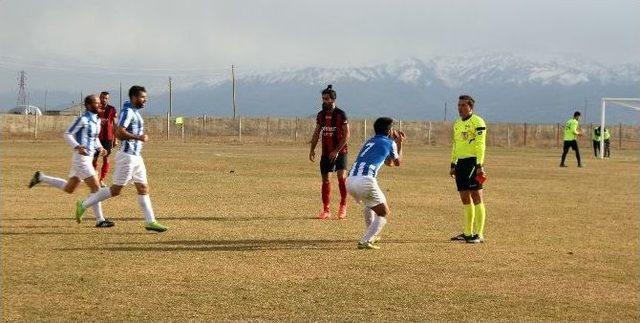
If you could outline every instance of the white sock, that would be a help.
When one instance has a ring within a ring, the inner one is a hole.
[[[373,217],[375,216],[375,212],[370,208],[369,207],[365,207],[363,213],[364,219],[365,231],[367,230],[373,221]]]
[[[96,219],[96,223],[99,223],[106,220],[104,218],[102,209],[100,201],[92,206],[93,212]]]
[[[385,217],[381,216],[375,215],[373,221],[367,230],[365,235],[360,242],[363,243],[370,242],[373,238],[374,237],[378,235],[386,223],[387,221]]]
[[[82,204],[85,209],[90,207],[94,205],[111,197],[111,192],[110,188],[106,187],[108,188],[102,188],[95,193],[88,196],[88,198],[84,200]]]
[[[145,194],[146,195],[138,195],[138,199],[139,203],[140,206],[143,211],[146,222],[151,222],[155,221],[155,216],[152,207],[149,195]]]
[[[39,180],[42,182],[51,186],[53,186],[62,190],[66,186],[67,182],[67,181],[61,178],[48,176],[43,174],[44,173],[40,173]]]

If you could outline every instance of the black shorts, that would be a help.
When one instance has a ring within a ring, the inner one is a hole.
[[[481,183],[476,180],[476,157],[471,158],[459,159],[456,164],[455,169],[456,174],[455,178],[458,191],[471,190],[479,190],[483,188]]]
[[[321,174],[326,174],[334,171],[345,170],[347,166],[347,154],[338,154],[337,158],[333,161],[327,156],[322,156],[320,160],[320,170]]]
[[[578,144],[576,140],[569,140],[571,141],[565,140],[563,145],[563,149],[567,151],[569,150],[569,148],[573,149],[574,151],[578,151]]]

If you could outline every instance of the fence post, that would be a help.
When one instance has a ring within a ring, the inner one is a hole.
[[[167,112],[167,116],[166,129],[166,139],[169,140],[170,136],[169,131],[170,133],[170,116],[169,112]]]
[[[428,145],[431,145],[432,141],[431,139],[432,127],[432,122],[430,121],[429,120],[428,136]]]
[[[363,124],[363,137],[362,141],[364,142],[367,138],[366,133],[367,135],[367,121],[368,120],[364,119]]]
[[[242,142],[242,117],[238,117],[238,134],[239,142]]]
[[[510,148],[511,147],[511,143],[510,136],[511,136],[510,129],[510,124],[507,123],[507,148]]]
[[[203,137],[205,136],[206,122],[206,116],[204,113],[202,116],[202,129],[201,133]]]
[[[623,148],[622,147],[623,139],[623,135],[622,131],[623,133],[622,123],[619,123],[619,149]]]
[[[523,146],[526,147],[527,145],[527,123],[524,123],[524,127],[523,131],[524,135],[524,141]]]
[[[33,115],[35,116],[34,130],[34,139],[36,139],[37,141],[38,135],[38,117],[37,113]]]
[[[560,123],[557,123],[556,130],[556,148],[560,148]]]
[[[300,118],[296,117],[295,124],[294,138],[294,142],[297,142],[298,138],[298,133],[299,119]]]
[[[181,135],[182,143],[186,142],[185,141],[185,136],[184,123],[182,123],[181,126]]]
[[[270,122],[270,118],[268,116],[266,119],[266,142],[269,142],[270,132],[270,125],[269,127]]]

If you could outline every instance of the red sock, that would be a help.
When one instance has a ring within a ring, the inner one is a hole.
[[[110,166],[109,161],[107,156],[104,156],[103,158],[103,162],[100,175],[100,181],[103,181],[106,176],[107,172],[108,173]]]
[[[329,182],[323,182],[322,185],[322,200],[324,211],[329,211],[330,198],[331,192],[331,183]]]
[[[341,196],[340,205],[346,205],[347,199],[346,179],[347,178],[338,178],[340,194]]]

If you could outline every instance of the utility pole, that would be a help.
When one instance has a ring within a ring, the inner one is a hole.
[[[236,66],[232,65],[232,94],[233,114],[233,118],[236,119],[236,86],[235,71],[235,67]]]
[[[122,84],[120,81],[119,86],[119,108],[122,108]]]
[[[26,81],[27,80],[26,73],[22,70],[18,79],[19,91],[16,104],[17,106],[26,105],[27,103]]]
[[[173,78],[169,77],[169,108],[168,117],[171,118],[172,114],[172,79]]]
[[[445,102],[444,105],[444,120],[446,123],[447,119],[447,102]]]
[[[584,115],[585,115],[584,119],[584,123],[586,124],[588,119],[587,116],[587,99],[585,96],[584,101]]]

